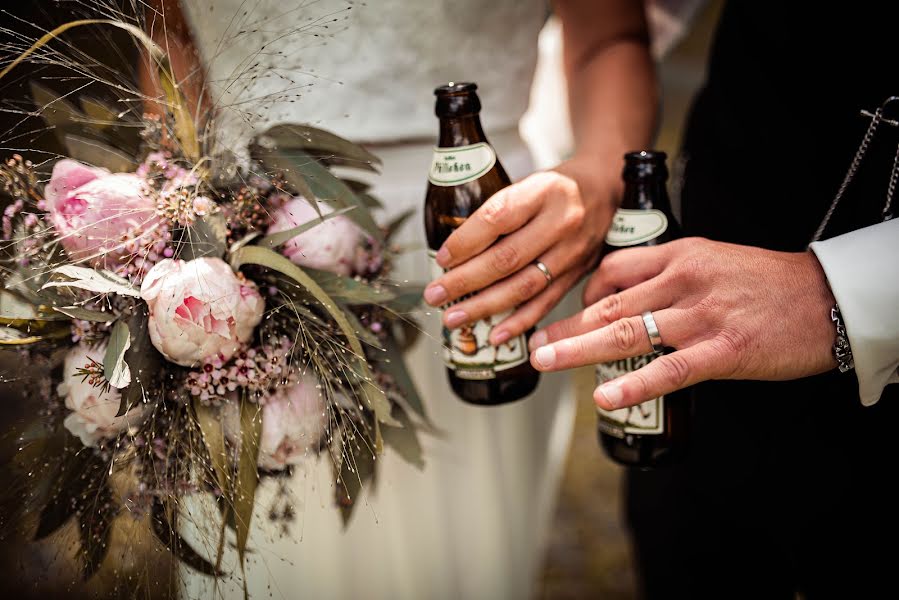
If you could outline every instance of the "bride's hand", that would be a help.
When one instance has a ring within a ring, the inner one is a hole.
[[[429,284],[424,293],[425,301],[434,306],[442,306],[475,291],[477,295],[453,305],[444,316],[444,324],[451,329],[518,307],[516,311],[492,330],[489,341],[496,345],[531,328],[552,309],[592,266],[615,209],[615,198],[620,192],[619,161],[605,161],[604,169],[594,160],[573,159],[549,171],[536,173],[500,191],[489,199],[447,239],[436,255],[438,264],[451,270]],[[540,260],[552,274],[552,282],[534,264]]]

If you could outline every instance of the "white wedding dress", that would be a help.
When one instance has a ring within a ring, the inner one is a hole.
[[[408,356],[410,369],[432,419],[446,434],[442,437],[423,435],[425,467],[413,466],[387,448],[380,460],[377,487],[359,498],[355,514],[344,532],[334,501],[334,484],[327,456],[311,456],[290,481],[297,515],[290,534],[283,536],[267,517],[277,484],[266,480],[258,493],[246,569],[249,592],[252,598],[448,598],[523,599],[533,596],[573,418],[573,390],[566,375],[543,376],[538,392],[525,400],[495,409],[463,405],[450,392],[440,354],[438,314],[419,314],[425,332]],[[308,122],[365,143],[383,160],[381,175],[367,177],[387,208],[384,220],[411,207],[419,212],[401,232],[400,241],[410,248],[394,278],[425,282],[429,275],[421,213],[427,174],[438,123],[433,114],[433,88],[452,79],[477,81],[487,133],[509,174],[518,179],[532,171],[530,155],[518,134],[518,122],[526,109],[537,56],[537,36],[547,14],[541,0],[370,0],[366,3],[325,0],[292,3],[273,0],[181,0],[205,64],[214,98],[225,108],[220,119],[219,146],[236,150],[253,134],[277,122]],[[233,577],[219,584],[184,567],[181,573],[182,596],[242,598],[242,584],[233,551],[224,561]],[[192,505],[182,520],[204,529],[212,547],[219,533],[212,527],[214,507]],[[186,535],[195,541],[202,538],[187,525]]]

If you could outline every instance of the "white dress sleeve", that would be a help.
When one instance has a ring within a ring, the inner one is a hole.
[[[843,317],[854,359],[861,402],[865,405],[872,405],[878,401],[886,385],[899,382],[899,218],[811,244],[810,249],[814,252],[822,266]]]

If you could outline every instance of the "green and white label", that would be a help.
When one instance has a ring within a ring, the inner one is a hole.
[[[663,212],[653,209],[648,210],[618,209],[613,219],[605,240],[610,246],[623,247],[641,244],[649,241],[661,235],[668,229],[668,219]]]
[[[458,328],[451,331],[444,327],[442,331],[443,359],[447,367],[453,371],[458,378],[470,380],[487,380],[496,378],[497,373],[520,365],[529,360],[526,337],[522,335],[517,336],[498,346],[490,345],[489,338],[492,329],[513,312],[507,311]],[[446,272],[437,263],[435,258],[436,252],[429,250],[432,274],[435,278]]]
[[[477,179],[489,171],[496,164],[496,154],[490,145],[484,142],[471,145],[447,148],[435,147],[428,179],[434,185],[447,187],[463,184]]]
[[[603,432],[616,437],[623,438],[627,435],[656,435],[664,433],[664,395],[636,406],[608,411],[598,407],[599,421],[599,428]],[[597,365],[596,370],[597,383],[601,384],[643,367],[656,358],[658,354],[645,355]]]

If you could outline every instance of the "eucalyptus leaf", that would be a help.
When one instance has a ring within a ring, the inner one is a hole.
[[[114,325],[111,332],[104,358],[104,376],[110,385],[118,389],[123,389],[131,383],[131,376],[130,369],[125,360],[125,355],[131,344],[131,335],[127,324],[119,319]]]
[[[315,195],[300,170],[295,168],[295,162],[289,157],[276,150],[260,152],[251,147],[251,152],[254,159],[258,160],[263,167],[271,173],[281,173],[289,186],[297,193],[308,201],[321,217],[320,208],[315,200]]]
[[[70,278],[70,280],[54,280],[48,281],[43,285],[42,289],[54,287],[68,287],[77,288],[104,294],[111,293],[138,298],[140,297],[139,291],[127,281],[108,271],[99,271],[89,268],[72,265],[66,265],[54,269],[52,273]]]
[[[225,573],[218,569],[192,547],[178,532],[178,510],[170,507],[168,502],[158,496],[154,501],[151,510],[151,528],[154,534],[163,545],[167,549],[182,562],[200,573],[215,577],[222,577]]]
[[[259,405],[251,401],[244,396],[241,400],[240,412],[241,442],[237,475],[233,492],[233,509],[235,514],[236,536],[237,549],[242,565],[244,560],[253,510],[255,503],[255,495],[258,482],[258,458],[259,446],[262,430],[262,414]]]
[[[62,143],[65,144],[65,130],[70,130],[84,119],[83,113],[69,101],[43,86],[33,81],[30,84],[32,98],[39,111],[40,115],[47,124],[54,128],[54,132]]]
[[[416,429],[407,414],[400,407],[396,406],[393,412],[397,420],[402,423],[402,427],[383,426],[382,435],[385,444],[393,449],[399,456],[412,465],[420,469],[424,469],[425,463],[422,447]]]
[[[222,258],[227,250],[227,225],[224,215],[220,212],[196,220],[194,224],[184,229],[184,235],[178,248],[178,258],[185,260],[193,260],[198,258],[209,257]]]
[[[410,209],[403,212],[387,224],[385,239],[392,239],[408,220],[416,214],[416,209]]]
[[[79,555],[82,560],[82,575],[84,580],[90,579],[99,569],[108,552],[112,530],[112,524],[117,512],[112,491],[107,482],[103,481],[95,492],[90,494],[89,501],[83,509],[78,512],[77,517],[80,542]]]
[[[305,268],[304,270],[331,298],[350,305],[371,304],[382,305],[389,302],[395,298],[394,294],[391,289],[375,287],[367,282],[338,275],[327,271]]]
[[[332,298],[306,273],[286,258],[269,249],[256,246],[249,246],[241,249],[232,256],[232,266],[236,269],[245,264],[254,264],[275,270],[293,279],[308,290],[331,316],[340,328],[356,357],[356,361],[360,372],[355,374],[360,381],[350,383],[359,385],[368,406],[375,414],[378,421],[389,424],[397,424],[390,414],[390,404],[383,391],[375,385],[374,378],[367,361],[359,339],[345,315]]]
[[[157,378],[160,368],[164,361],[161,355],[152,344],[148,331],[149,314],[146,305],[141,304],[137,308],[135,313],[128,319],[128,327],[131,334],[131,346],[126,349],[124,359],[131,373],[132,382],[121,394],[120,405],[116,416],[122,416],[132,407],[142,402],[156,400],[162,396],[163,389]]]
[[[344,214],[356,208],[357,207],[347,207],[321,216],[298,226],[269,235],[260,240],[257,245],[268,248],[274,248],[315,227],[333,218]]]
[[[355,222],[378,241],[383,241],[383,233],[374,220],[365,203],[340,179],[332,173],[314,157],[301,151],[295,150],[288,152],[280,151],[255,153],[256,158],[268,168],[273,168],[284,173],[289,183],[295,186],[296,180],[302,180],[304,187],[310,191],[309,195],[303,192],[304,197],[320,199],[339,209],[354,206],[360,208],[350,215]]]
[[[400,390],[407,406],[420,417],[429,422],[422,400],[407,368],[404,355],[397,342],[393,337],[388,337],[384,345],[386,351],[378,357],[378,370],[392,377],[395,383]]]
[[[108,475],[107,466],[98,455],[83,446],[74,436],[69,435],[65,440],[62,451],[52,457],[53,472],[47,474],[52,482],[47,502],[41,509],[34,538],[38,540],[46,538],[68,522],[71,517],[84,507],[85,501],[91,497],[91,491],[99,489],[106,482]]]
[[[47,310],[45,306],[35,304],[27,300],[23,296],[8,290],[0,289],[0,324],[30,331],[38,331],[42,329],[50,322],[66,320],[66,316]]]
[[[223,421],[220,411],[202,403],[196,396],[193,403],[194,412],[207,449],[218,484],[223,496],[228,498],[229,494],[228,459],[225,444],[223,425]]]
[[[162,57],[158,63],[158,72],[160,84],[165,94],[168,106],[174,117],[174,131],[183,153],[192,163],[196,163],[200,156],[199,142],[196,125],[178,84],[174,78],[174,71],[167,57]]]
[[[382,305],[398,315],[404,315],[414,312],[419,306],[421,302],[423,291],[425,286],[417,284],[404,284],[392,289],[393,297]]]
[[[104,168],[114,173],[135,171],[137,163],[128,155],[114,147],[101,141],[67,133],[64,137],[70,158],[92,165]]]
[[[301,150],[313,156],[339,161],[342,165],[371,170],[375,170],[373,165],[380,164],[380,159],[360,145],[340,137],[330,132],[304,124],[280,124],[272,127],[259,136],[255,143],[268,149],[289,150]]]
[[[344,528],[348,525],[366,483],[375,478],[376,457],[372,449],[363,444],[357,446],[349,443],[344,445],[342,458],[339,468],[338,480],[335,488],[336,500],[340,509]]]
[[[63,307],[54,307],[54,310],[66,316],[76,319],[93,322],[106,323],[112,321],[115,317],[113,314],[101,311],[92,310],[77,306],[65,306]]]
[[[107,127],[112,125],[119,120],[119,115],[111,106],[95,98],[86,97],[82,96],[79,100],[83,113],[94,121],[94,124],[103,127]]]
[[[42,342],[58,340],[68,337],[71,334],[68,326],[43,332],[39,335],[33,335],[8,326],[2,326],[0,329],[0,346],[21,346],[30,345]]]

